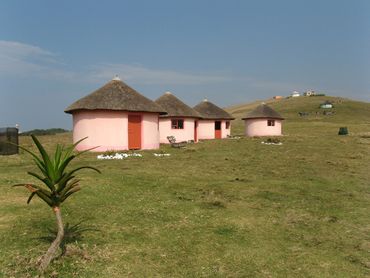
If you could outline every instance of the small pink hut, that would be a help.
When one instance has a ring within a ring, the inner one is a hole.
[[[245,122],[245,135],[249,137],[260,136],[282,136],[282,121],[284,118],[277,112],[270,107],[263,103],[248,113],[243,119]]]
[[[85,137],[88,137],[76,147],[80,151],[95,147],[94,151],[122,150],[135,149],[155,149],[159,148],[159,132],[158,125],[159,115],[165,113],[162,108],[151,100],[145,97],[124,83],[117,76],[115,78],[97,90],[75,102],[64,111],[73,115],[73,143]]]
[[[230,135],[231,127],[231,120],[235,120],[232,116],[224,110],[212,103],[205,99],[200,103],[193,108],[196,111],[200,114],[201,118],[198,122],[198,139],[217,139],[226,138]]]
[[[171,92],[167,92],[155,101],[167,114],[161,115],[159,119],[159,123],[160,143],[169,143],[167,136],[174,136],[177,142],[193,140],[196,143],[198,139],[197,134],[197,128],[198,120],[200,116],[197,112],[177,98]]]

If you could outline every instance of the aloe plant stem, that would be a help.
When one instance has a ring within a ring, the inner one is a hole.
[[[57,235],[55,239],[52,243],[47,251],[43,257],[41,263],[39,267],[40,272],[44,272],[50,263],[56,256],[56,254],[64,236],[64,228],[61,214],[60,207],[53,207],[53,211],[56,217],[58,230]]]

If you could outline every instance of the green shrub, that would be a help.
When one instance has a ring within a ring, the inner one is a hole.
[[[338,135],[348,135],[348,131],[347,127],[340,127],[339,130]]]

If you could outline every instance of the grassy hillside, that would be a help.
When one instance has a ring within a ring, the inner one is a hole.
[[[69,245],[66,258],[53,262],[50,271],[54,277],[302,277],[370,277],[370,271],[370,184],[370,119],[369,104],[345,100],[335,108],[337,112],[334,116],[318,118],[312,117],[303,119],[295,114],[301,110],[315,109],[320,102],[330,97],[284,100],[270,104],[287,118],[284,128],[286,135],[281,138],[283,146],[261,145],[262,138],[248,138],[205,141],[180,150],[162,146],[161,151],[171,153],[171,157],[156,157],[152,154],[159,151],[140,151],[143,156],[114,161],[96,160],[96,154],[87,154],[74,165],[88,164],[102,169],[103,175],[85,172],[82,177],[83,190],[67,201],[62,209],[65,222],[76,223],[83,219],[100,231],[85,232],[83,239]],[[10,188],[11,184],[34,180],[25,172],[35,169],[29,156],[22,152],[17,156],[0,157],[0,277],[34,277],[36,260],[49,246],[38,238],[47,234],[47,228],[55,225],[52,213],[44,204],[36,200],[26,206],[27,192],[18,188]],[[57,142],[71,143],[71,133],[39,137],[51,151]],[[254,105],[229,108],[238,118]],[[351,134],[347,136],[337,136],[338,126],[348,126]],[[30,137],[21,137],[21,145],[31,147]],[[235,133],[242,133],[242,122],[234,124]]]
[[[323,133],[332,133],[338,130],[340,126],[349,126],[350,132],[359,133],[365,130],[370,121],[370,103],[361,102],[343,98],[326,96],[318,97],[301,97],[276,100],[271,99],[263,101],[258,101],[251,103],[239,105],[227,108],[226,110],[234,115],[237,119],[234,124],[235,129],[233,131],[236,133],[243,133],[244,127],[241,118],[249,111],[253,109],[258,105],[264,102],[280,113],[286,120],[284,123],[284,134],[297,134],[301,133],[296,129],[304,129],[300,132],[308,132],[313,135],[317,136]],[[320,109],[319,105],[327,100],[333,102],[335,108],[331,109]],[[307,112],[311,115],[304,117],[299,117],[298,112]],[[322,114],[324,110],[334,112],[333,115],[326,116]],[[321,128],[325,124],[325,129]],[[317,116],[316,112],[320,113]]]

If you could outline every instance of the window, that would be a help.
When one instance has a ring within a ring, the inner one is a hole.
[[[226,121],[226,129],[230,129],[230,121]]]
[[[267,126],[275,126],[275,120],[267,120]]]
[[[182,119],[172,119],[171,122],[171,128],[174,129],[184,129],[184,120]]]

